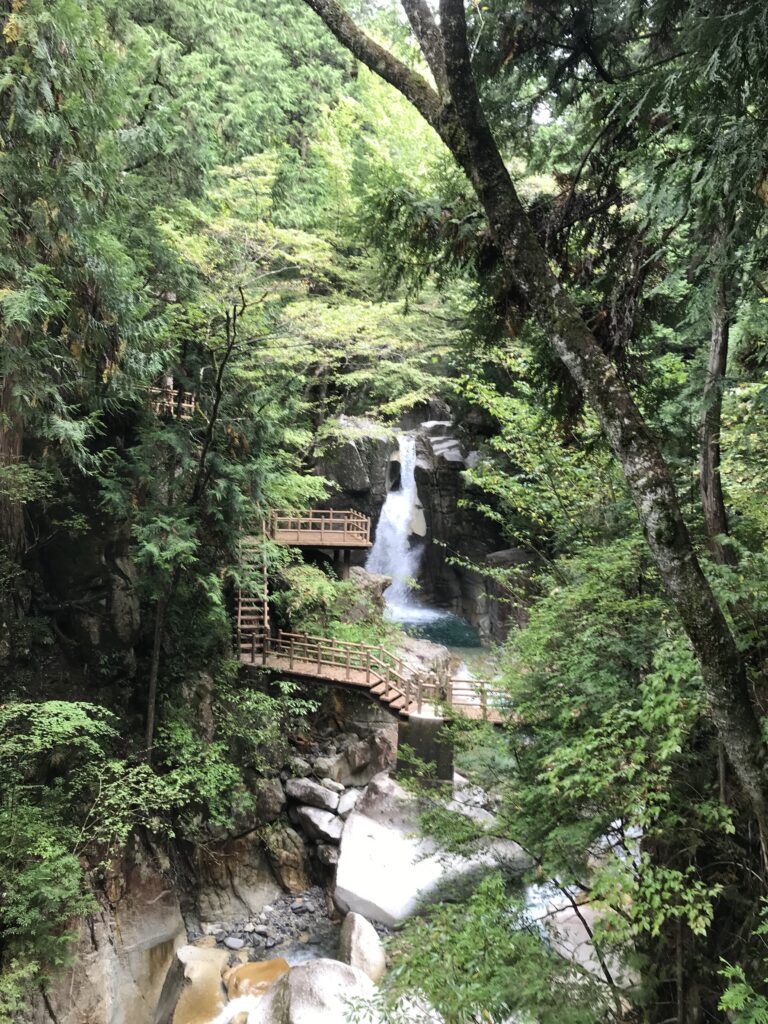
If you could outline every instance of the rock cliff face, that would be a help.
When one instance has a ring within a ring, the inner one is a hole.
[[[146,851],[138,847],[127,852],[123,863],[117,867],[107,887],[108,900],[97,914],[84,923],[73,950],[73,966],[61,976],[48,994],[47,1004],[40,999],[32,1006],[28,1020],[31,1024],[84,1024],[151,1024],[175,950],[186,941],[186,931],[180,909],[178,896],[161,865]]]
[[[315,471],[336,485],[336,490],[329,495],[327,506],[335,508],[354,508],[376,521],[391,482],[388,476],[391,456],[398,451],[395,433],[381,424],[365,419],[341,416],[334,426],[334,433],[320,443]]]
[[[416,482],[423,515],[423,526],[426,543],[420,582],[425,601],[466,618],[487,639],[504,640],[511,615],[511,606],[501,602],[497,586],[481,574],[461,565],[450,564],[449,558],[457,556],[480,565],[491,564],[495,552],[505,546],[499,528],[486,517],[461,504],[471,493],[462,472],[476,465],[480,456],[457,437],[454,425],[448,420],[433,420],[421,423],[416,434],[417,444]]]
[[[451,556],[458,556],[478,565],[499,568],[524,564],[531,556],[520,548],[509,548],[497,525],[486,517],[461,504],[473,494],[462,472],[476,465],[481,456],[462,439],[445,403],[437,399],[411,414],[401,425],[416,434],[417,452],[416,477],[418,500],[411,522],[412,542],[424,544],[425,551],[419,581],[425,602],[466,618],[487,639],[498,641],[505,639],[510,623],[524,623],[523,592],[511,603],[496,582],[471,569],[450,563]],[[338,487],[327,503],[336,508],[354,508],[371,517],[374,530],[388,491],[399,486],[400,466],[396,434],[373,421],[341,416],[332,440],[325,443],[315,468]],[[364,554],[355,554],[358,562],[364,560]]]

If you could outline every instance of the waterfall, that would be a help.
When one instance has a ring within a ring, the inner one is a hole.
[[[415,474],[416,446],[414,437],[403,433],[399,438],[399,451],[401,472],[399,488],[390,490],[387,496],[379,518],[374,544],[367,559],[366,567],[369,571],[391,576],[393,581],[385,593],[388,617],[398,620],[412,620],[428,611],[415,603],[410,583],[418,574],[423,548],[422,543],[412,546],[410,542],[412,518],[416,507],[417,497]]]

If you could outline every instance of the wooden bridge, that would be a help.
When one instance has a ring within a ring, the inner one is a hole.
[[[274,541],[291,546],[345,548],[367,548],[371,547],[370,532],[370,518],[354,510],[330,510],[320,509],[299,513],[284,511],[273,511],[270,516],[269,533]]]
[[[499,689],[477,680],[451,680],[445,688],[413,680],[401,661],[381,647],[316,636],[279,631],[272,637],[262,611],[249,606],[238,617],[250,631],[240,633],[240,657],[242,663],[266,668],[292,676],[357,689],[378,702],[387,710],[402,719],[421,712],[429,704],[438,716],[442,705],[448,706],[470,718],[498,724],[504,720],[505,695]]]

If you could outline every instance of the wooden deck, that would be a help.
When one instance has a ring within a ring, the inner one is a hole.
[[[355,510],[329,510],[319,509],[300,513],[284,511],[273,511],[270,515],[269,532],[272,539],[278,543],[301,547],[365,548],[371,547],[370,532],[370,519]]]
[[[504,719],[504,695],[496,688],[476,680],[452,680],[445,691],[415,682],[403,669],[402,662],[380,647],[341,641],[336,639],[281,632],[275,638],[259,628],[249,635],[241,634],[240,653],[242,663],[265,668],[303,679],[354,688],[363,692],[401,719],[430,710],[439,717],[442,708],[447,706],[471,719],[500,724]]]
[[[182,420],[188,420],[192,418],[195,412],[196,406],[195,394],[171,387],[150,387],[148,391],[152,410],[156,416],[161,417],[165,416]]]

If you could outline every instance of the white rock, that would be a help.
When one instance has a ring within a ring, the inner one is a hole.
[[[330,812],[313,807],[299,806],[295,812],[299,823],[309,838],[338,843],[341,837],[344,825],[341,819]]]
[[[446,809],[462,815],[480,824],[489,826],[494,824],[496,820],[495,816],[490,812],[481,807],[471,804],[467,804],[463,803],[458,800],[454,800],[446,805]]]
[[[361,795],[361,790],[357,789],[352,789],[345,792],[340,798],[337,813],[341,818],[346,819],[355,807]]]
[[[301,779],[290,779],[286,784],[285,790],[288,797],[304,804],[331,811],[335,811],[339,802],[339,796],[338,792],[332,792],[320,784],[310,779],[305,778]]]
[[[339,942],[339,958],[344,962],[363,971],[372,981],[377,982],[382,978],[386,970],[386,957],[380,937],[370,922],[360,914],[352,912],[347,914],[342,925]]]
[[[353,1000],[368,1001],[373,999],[376,991],[373,982],[360,970],[331,959],[319,959],[295,966],[274,984],[262,998],[250,1006],[242,1005],[235,1007],[236,1013],[249,1008],[248,1024],[344,1024],[351,1016],[349,1003]],[[234,1018],[223,1014],[216,1019],[216,1024],[226,1024]],[[364,1018],[372,1024],[379,1024],[379,1018],[374,1012]]]
[[[429,896],[443,883],[503,864],[509,869],[522,873],[531,863],[518,844],[501,840],[488,840],[480,852],[470,858],[440,854],[432,841],[417,838],[417,816],[413,798],[386,776],[377,776],[345,823],[337,871],[335,898],[340,907],[393,927],[414,913],[419,900]]]
[[[323,778],[321,781],[321,785],[330,791],[341,794],[344,792],[344,785],[329,778]]]

